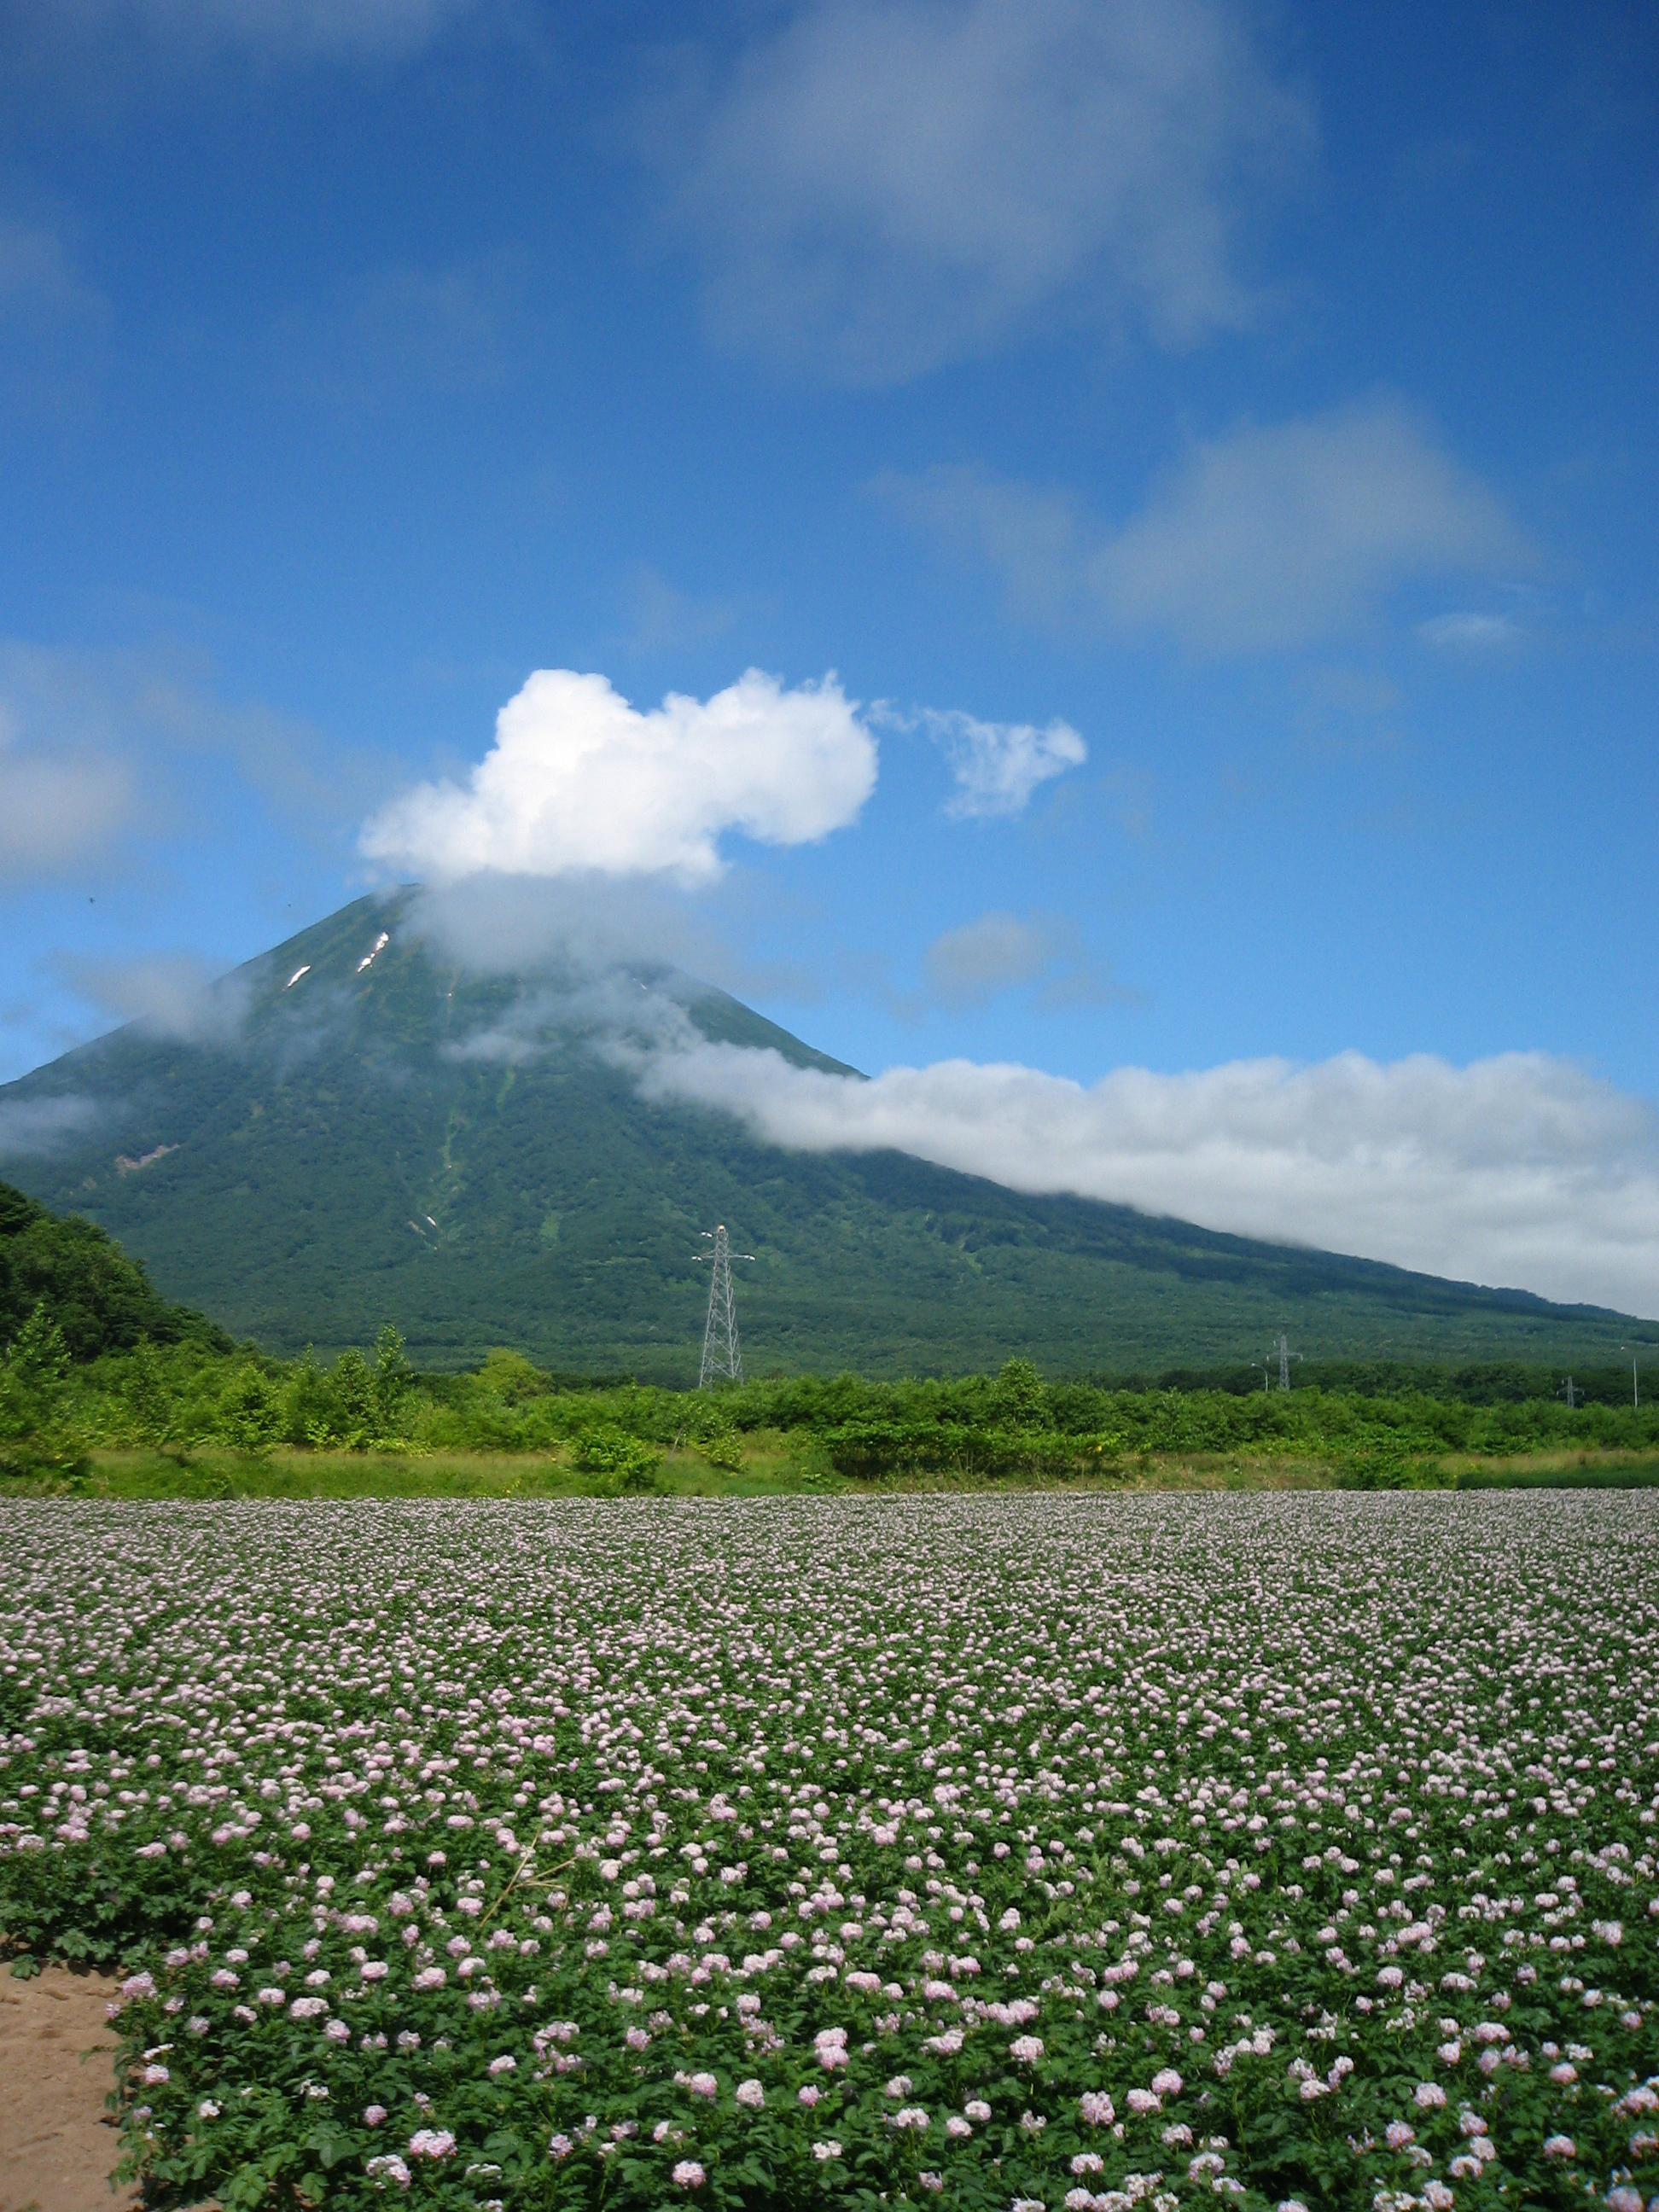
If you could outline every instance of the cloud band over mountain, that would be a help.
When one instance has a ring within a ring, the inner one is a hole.
[[[643,1060],[640,1080],[647,1095],[696,1102],[733,1115],[765,1141],[808,1152],[897,1150],[1028,1193],[1073,1193],[1227,1231],[1355,1254],[1437,1274],[1638,1312],[1659,1314],[1659,1126],[1650,1109],[1563,1060],[1540,1054],[1508,1054],[1459,1068],[1425,1054],[1385,1065],[1350,1052],[1310,1067],[1260,1059],[1176,1076],[1122,1067],[1091,1086],[1017,1065],[983,1066],[957,1059],[920,1068],[894,1067],[868,1082],[793,1066],[777,1054],[690,1041]]]

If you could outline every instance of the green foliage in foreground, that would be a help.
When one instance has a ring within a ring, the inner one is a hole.
[[[1358,1488],[1393,1489],[1447,1479],[1450,1462],[1659,1452],[1659,1407],[1507,1395],[1483,1403],[1463,1378],[1419,1371],[1414,1386],[1377,1395],[1352,1386],[1244,1392],[1221,1387],[1139,1389],[1045,1380],[1029,1361],[1008,1360],[997,1375],[887,1382],[848,1376],[769,1378],[709,1394],[677,1392],[624,1382],[592,1385],[557,1379],[510,1351],[495,1351],[470,1374],[422,1376],[411,1369],[397,1329],[384,1328],[371,1354],[349,1347],[332,1363],[265,1358],[250,1346],[223,1353],[197,1340],[161,1346],[146,1340],[77,1366],[42,1310],[20,1330],[0,1370],[0,1473],[49,1479],[82,1474],[94,1450],[149,1450],[184,1464],[204,1451],[256,1462],[276,1449],[307,1453],[538,1455],[613,1490],[656,1487],[665,1455],[692,1450],[707,1467],[738,1474],[760,1458],[788,1463],[800,1478],[862,1483],[1132,1478],[1157,1461],[1305,1462]]]

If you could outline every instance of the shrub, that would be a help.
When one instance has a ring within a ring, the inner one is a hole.
[[[615,1476],[625,1490],[646,1489],[653,1486],[663,1456],[642,1441],[615,1428],[594,1428],[585,1431],[576,1437],[573,1456],[576,1466],[584,1472]]]
[[[249,1365],[238,1369],[227,1383],[220,1399],[218,1425],[222,1434],[238,1452],[248,1456],[259,1456],[270,1449],[283,1431],[283,1401],[273,1382],[258,1368]]]

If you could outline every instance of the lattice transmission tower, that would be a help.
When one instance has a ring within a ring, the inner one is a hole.
[[[756,1255],[732,1254],[726,1226],[720,1224],[714,1232],[702,1232],[704,1239],[713,1244],[712,1253],[696,1256],[711,1263],[711,1282],[698,1389],[709,1388],[715,1379],[723,1376],[740,1384],[744,1379],[731,1267],[732,1259],[750,1260]]]

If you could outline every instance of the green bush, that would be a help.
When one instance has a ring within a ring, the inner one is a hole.
[[[662,1455],[646,1443],[618,1429],[600,1427],[586,1430],[576,1438],[573,1455],[575,1465],[583,1472],[615,1477],[624,1490],[651,1488],[662,1462]]]
[[[239,1452],[249,1457],[263,1455],[280,1439],[283,1420],[283,1401],[276,1386],[258,1368],[250,1364],[236,1370],[224,1388],[219,1402],[219,1432]]]

